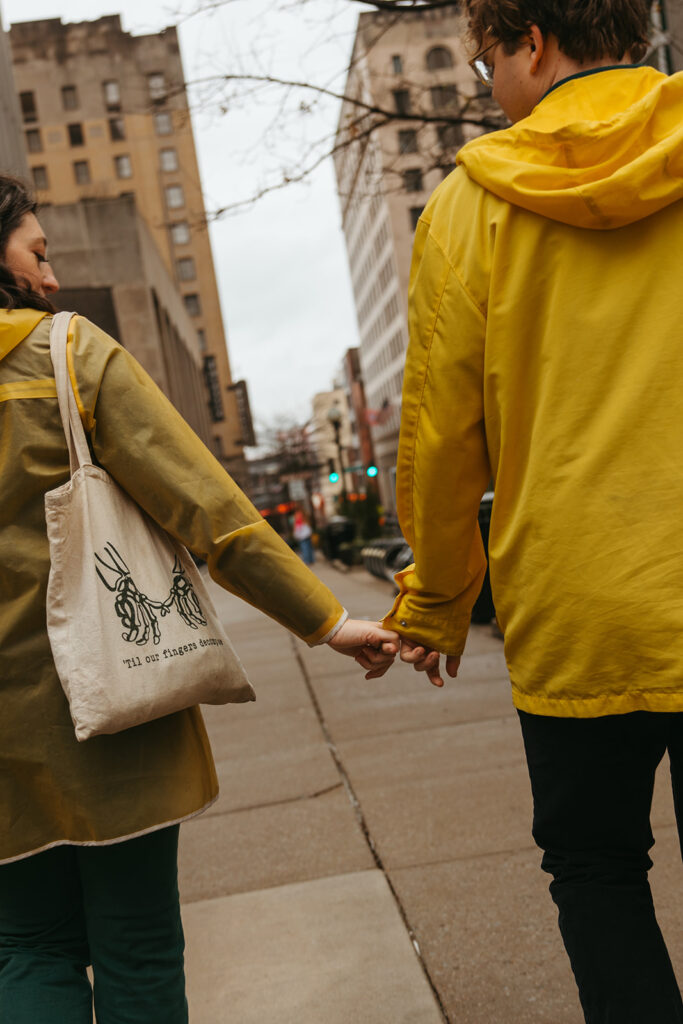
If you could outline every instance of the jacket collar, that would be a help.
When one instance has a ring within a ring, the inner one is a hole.
[[[27,337],[47,314],[46,312],[32,309],[22,309],[10,310],[0,309],[0,362]]]

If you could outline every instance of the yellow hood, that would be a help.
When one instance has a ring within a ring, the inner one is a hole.
[[[46,316],[45,312],[29,309],[22,309],[12,310],[0,309],[0,360],[4,359],[19,343],[25,339],[42,319]]]
[[[643,219],[683,197],[683,72],[670,77],[647,67],[608,70],[568,80],[547,95],[527,117],[510,128],[475,139],[460,151],[457,162],[464,167],[469,177],[489,191],[512,204],[555,221],[582,228],[600,229],[617,228]]]

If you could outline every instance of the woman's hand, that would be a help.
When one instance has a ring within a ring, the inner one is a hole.
[[[354,658],[367,671],[365,679],[377,678],[383,675],[393,663],[399,649],[399,637],[397,633],[382,628],[381,624],[363,620],[348,619],[327,644],[334,650]]]
[[[432,684],[438,687],[444,687],[444,681],[440,669],[440,653],[427,646],[401,636],[401,660],[406,663],[413,664],[416,671],[425,671]],[[449,676],[453,678],[457,676],[460,660],[460,656],[447,656],[446,661],[446,670]]]

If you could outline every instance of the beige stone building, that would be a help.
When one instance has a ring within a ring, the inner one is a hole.
[[[14,70],[33,182],[41,204],[65,204],[133,195],[195,328],[210,390],[211,447],[236,478],[244,480],[243,429],[232,381],[176,29],[168,28],[158,34],[134,36],[123,31],[118,14],[87,22],[63,24],[61,18],[13,24],[10,31]]]
[[[393,507],[403,371],[407,340],[407,296],[412,244],[417,220],[431,192],[452,169],[458,147],[482,130],[478,123],[482,116],[500,117],[468,66],[461,41],[463,26],[461,16],[452,9],[404,13],[397,19],[395,14],[368,12],[360,15],[345,96],[386,113],[370,113],[352,101],[343,102],[337,138],[336,173],[360,335],[360,357],[369,411],[382,500],[389,508]],[[475,123],[454,123],[455,116]]]
[[[341,386],[330,391],[318,393],[312,398],[312,413],[308,431],[310,445],[321,468],[318,475],[319,491],[324,503],[322,510],[326,518],[334,514],[337,499],[341,497],[344,489],[347,493],[353,490],[353,479],[348,470],[349,462],[349,454],[353,449],[353,434],[350,415],[350,409],[346,390]],[[329,481],[329,473],[333,468],[340,478],[335,482]],[[339,446],[336,440],[337,433],[335,429],[332,416],[337,419],[339,430]],[[343,466],[343,474],[340,467],[340,447]]]

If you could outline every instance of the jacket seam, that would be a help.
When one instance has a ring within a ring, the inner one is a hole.
[[[428,350],[426,355],[423,379],[416,415],[410,463],[411,488],[410,493],[410,518],[414,533],[414,482],[415,474],[416,442],[418,430],[418,424],[421,416],[427,380],[427,370],[431,355],[433,340],[450,274],[452,274],[465,297],[480,316],[485,326],[486,317],[460,277],[441,244],[431,230],[429,234],[442,256],[449,271],[445,278],[434,314],[430,332]]]
[[[605,691],[600,694],[589,695],[583,694],[568,694],[563,697],[553,697],[547,696],[540,691],[531,692],[521,688],[512,682],[512,689],[521,696],[540,703],[563,704],[571,703],[582,704],[606,700],[614,701],[634,697],[670,696],[683,697],[679,690],[663,689],[631,689],[622,692],[614,691]]]
[[[76,325],[77,315],[74,315],[70,321],[67,336],[66,356],[67,362],[67,366],[78,411],[85,430],[89,433],[92,433],[93,423],[93,419],[84,405],[81,397],[76,375],[74,361],[73,349],[76,333]]]
[[[450,274],[446,274],[435,311],[429,336],[429,343],[424,366],[422,386],[420,390],[419,400],[416,412],[414,434],[412,441],[410,464],[410,478],[411,482],[410,495],[410,518],[413,535],[415,531],[414,512],[415,503],[414,498],[415,476],[416,446],[419,423],[423,406],[432,346],[440,311]],[[445,260],[450,272],[450,262]]]
[[[430,236],[442,255],[447,265],[453,274],[465,296],[474,309],[480,316],[485,325],[487,318],[486,314],[475,298],[458,270],[448,255],[445,248],[433,232],[430,225]]]

